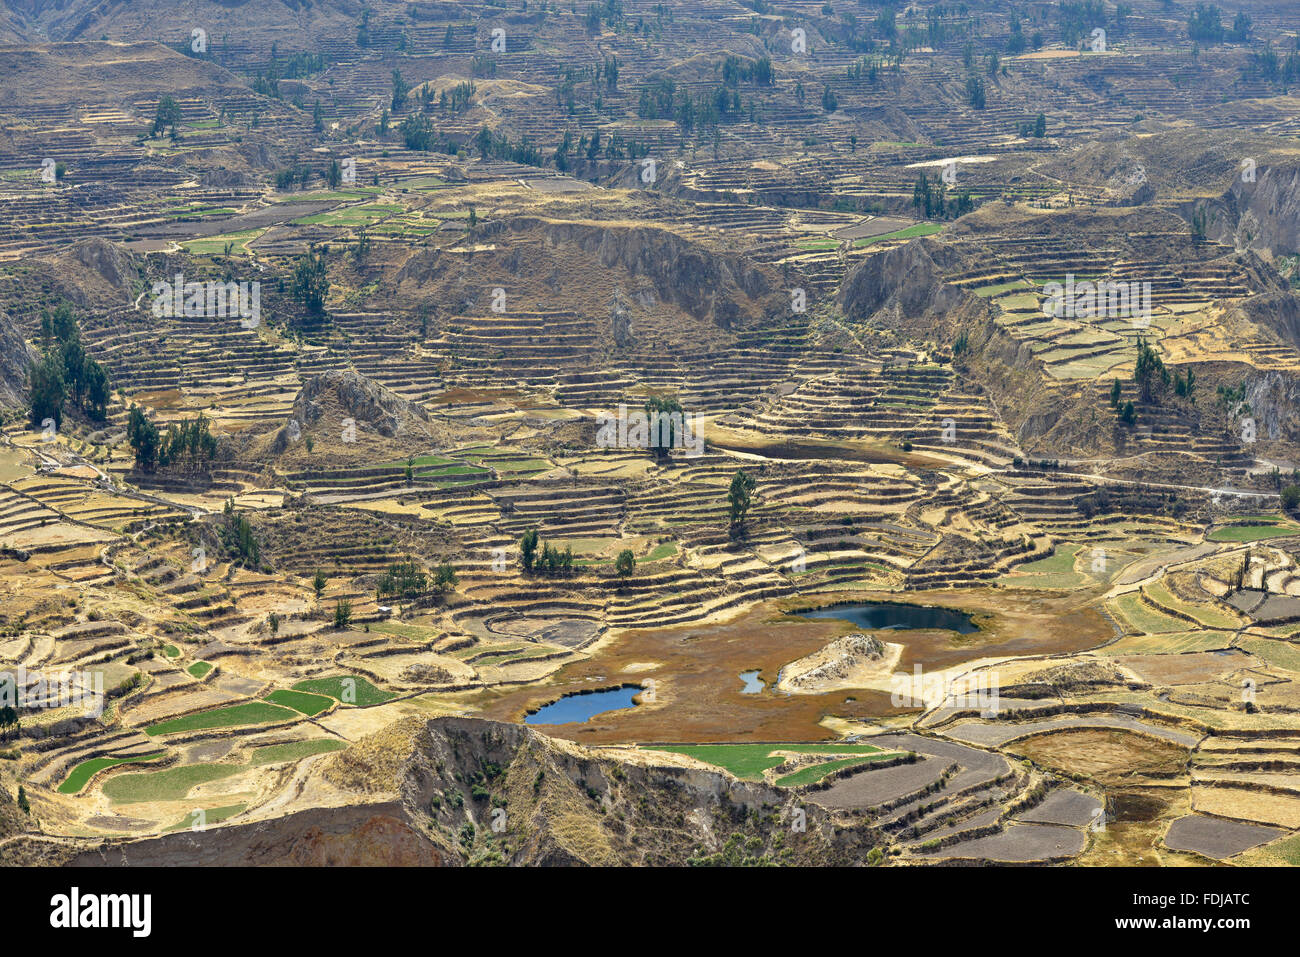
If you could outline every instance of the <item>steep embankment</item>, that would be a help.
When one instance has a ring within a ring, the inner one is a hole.
[[[36,360],[36,354],[27,344],[19,330],[5,313],[0,310],[0,406],[15,407],[23,405],[26,385],[26,372],[29,362]]]
[[[1206,232],[1208,237],[1239,249],[1253,249],[1268,257],[1300,253],[1300,161],[1291,159],[1270,166],[1260,162],[1252,168],[1232,177],[1230,186],[1219,198],[1189,205],[1182,212],[1190,217],[1192,208],[1202,208],[1207,216]]]
[[[994,322],[994,307],[987,301],[943,281],[944,270],[939,264],[956,255],[950,247],[924,240],[919,240],[867,258],[849,272],[839,294],[839,303],[849,320],[886,326],[912,339],[950,346],[965,334],[968,347],[960,360],[959,371],[990,393],[1004,418],[1023,446],[1061,418],[1061,397],[1046,387],[1047,375],[1027,342],[1015,339]]]

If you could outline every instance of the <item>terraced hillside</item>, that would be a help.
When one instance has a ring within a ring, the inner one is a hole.
[[[1293,688],[1300,672],[1300,206],[1300,39],[1284,8],[1248,0],[1217,30],[1188,4],[823,3],[545,3],[193,4],[185,9],[8,3],[0,24],[0,542],[0,686],[18,705],[0,713],[0,849],[14,862],[274,864],[1183,864],[1289,862],[1300,823]]]

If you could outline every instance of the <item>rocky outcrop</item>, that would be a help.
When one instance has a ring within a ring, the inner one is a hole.
[[[721,771],[656,762],[653,754],[633,752],[637,760],[620,760],[616,752],[595,751],[546,737],[525,726],[467,718],[446,718],[429,721],[405,770],[404,795],[415,808],[430,809],[437,830],[457,834],[468,860],[500,852],[502,862],[520,865],[563,864],[645,864],[676,865],[717,855],[729,861],[729,848],[742,841],[752,862],[845,863],[860,861],[877,837],[868,826],[833,829],[821,808],[807,807],[807,828],[798,842],[787,841],[793,796],[757,782],[742,782]],[[477,828],[471,841],[463,823],[471,817]],[[453,793],[463,794],[465,809],[459,809]]]
[[[83,266],[92,271],[110,286],[123,291],[128,290],[137,275],[134,262],[131,256],[119,246],[100,238],[92,238],[75,244],[68,254]]]
[[[1271,370],[1246,377],[1245,381],[1246,401],[1256,422],[1256,430],[1259,440],[1282,440],[1294,443],[1300,436],[1300,379],[1290,372],[1281,370]]]
[[[97,237],[77,242],[69,247],[39,261],[39,268],[47,277],[57,296],[86,311],[129,304],[138,294],[140,284],[136,258],[122,246]]]
[[[406,400],[365,376],[350,370],[334,370],[306,379],[295,399],[289,420],[276,434],[271,447],[273,454],[281,454],[295,444],[306,429],[342,436],[344,442],[354,441],[361,431],[391,439],[405,435],[411,428],[430,421],[429,414],[421,407]]]
[[[1135,161],[1129,161],[1124,164],[1107,179],[1103,196],[1103,205],[1122,207],[1140,206],[1151,202],[1156,196],[1155,186],[1150,180],[1143,165]]]
[[[1210,237],[1240,249],[1255,249],[1268,256],[1294,254],[1300,250],[1300,164],[1293,162],[1266,165],[1262,160],[1257,166],[1244,168],[1220,199],[1204,204],[1208,219],[1207,232]]]
[[[0,312],[0,406],[18,406],[25,403],[26,373],[29,363],[35,361],[37,356],[34,350],[29,347],[21,333],[5,313]]]
[[[942,282],[941,272],[931,253],[939,254],[942,247],[932,246],[920,241],[915,241],[882,253],[868,257],[850,271],[840,289],[839,302],[849,319],[865,320],[887,306],[895,307],[904,319],[915,319],[932,312],[952,310],[969,298],[969,294]]]
[[[1288,292],[1281,292],[1252,297],[1242,302],[1240,308],[1244,318],[1269,331],[1294,348],[1300,351],[1300,295]]]
[[[888,646],[877,638],[863,633],[855,633],[834,640],[813,655],[787,666],[779,680],[780,687],[794,691],[819,691],[826,687],[834,687],[857,674],[865,667],[881,663],[888,655]]]

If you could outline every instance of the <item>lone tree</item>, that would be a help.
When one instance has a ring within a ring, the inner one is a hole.
[[[50,419],[59,427],[62,423],[63,409],[66,398],[66,387],[62,378],[62,368],[53,356],[47,354],[40,362],[31,364],[27,371],[27,379],[30,395],[30,420],[33,427],[42,427],[45,420]]]
[[[135,467],[142,472],[152,472],[157,467],[161,445],[161,439],[158,429],[137,406],[132,406],[128,417],[127,434],[128,441],[134,453]]]
[[[634,552],[630,549],[624,549],[618,554],[615,565],[616,572],[620,578],[627,578],[634,570],[636,562]]]
[[[318,604],[320,601],[327,583],[327,578],[322,570],[316,568],[313,578],[313,588]]]
[[[1209,227],[1213,224],[1214,218],[1209,215],[1204,205],[1198,205],[1191,213],[1190,225],[1193,237],[1199,240],[1206,240]]]
[[[232,563],[253,570],[260,568],[260,546],[251,524],[246,517],[235,510],[233,499],[227,498],[223,514],[223,521],[217,528],[218,537],[225,552],[231,557]]]
[[[346,599],[339,599],[336,603],[333,623],[335,630],[342,630],[346,628],[350,625],[352,616],[352,608],[350,600]]]
[[[401,112],[405,106],[410,88],[409,84],[404,80],[399,69],[394,69],[392,75],[392,91],[391,108],[393,113]]]
[[[6,705],[0,708],[0,740],[9,740],[18,736],[21,732],[21,725],[18,712],[14,706]],[[16,700],[13,690],[12,683],[10,683],[9,692],[9,700]]]
[[[314,244],[305,255],[298,260],[292,281],[291,294],[298,301],[314,316],[324,315],[324,302],[330,287],[327,271],[325,250],[317,253]]]
[[[756,485],[755,480],[742,469],[736,472],[731,482],[727,498],[728,499],[730,523],[734,530],[743,525],[753,501],[753,495]]]
[[[652,396],[646,402],[644,408],[650,430],[649,444],[657,459],[665,459],[669,457],[672,448],[680,444],[684,439],[683,431],[684,419],[682,406],[676,398]]]
[[[450,562],[442,562],[435,571],[434,586],[439,595],[445,596],[459,582],[453,566]]]
[[[173,135],[175,135],[177,126],[182,119],[181,110],[173,98],[169,95],[165,95],[159,100],[150,134],[156,136],[170,126]]]

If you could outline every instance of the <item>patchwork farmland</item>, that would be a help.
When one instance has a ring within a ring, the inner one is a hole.
[[[1238,865],[1292,863],[1300,815],[1300,578],[1300,37],[1284,6],[1244,0],[1238,12],[1163,0],[1104,3],[541,2],[241,4],[75,3],[0,5],[0,543],[0,858],[13,863],[204,865]]]

